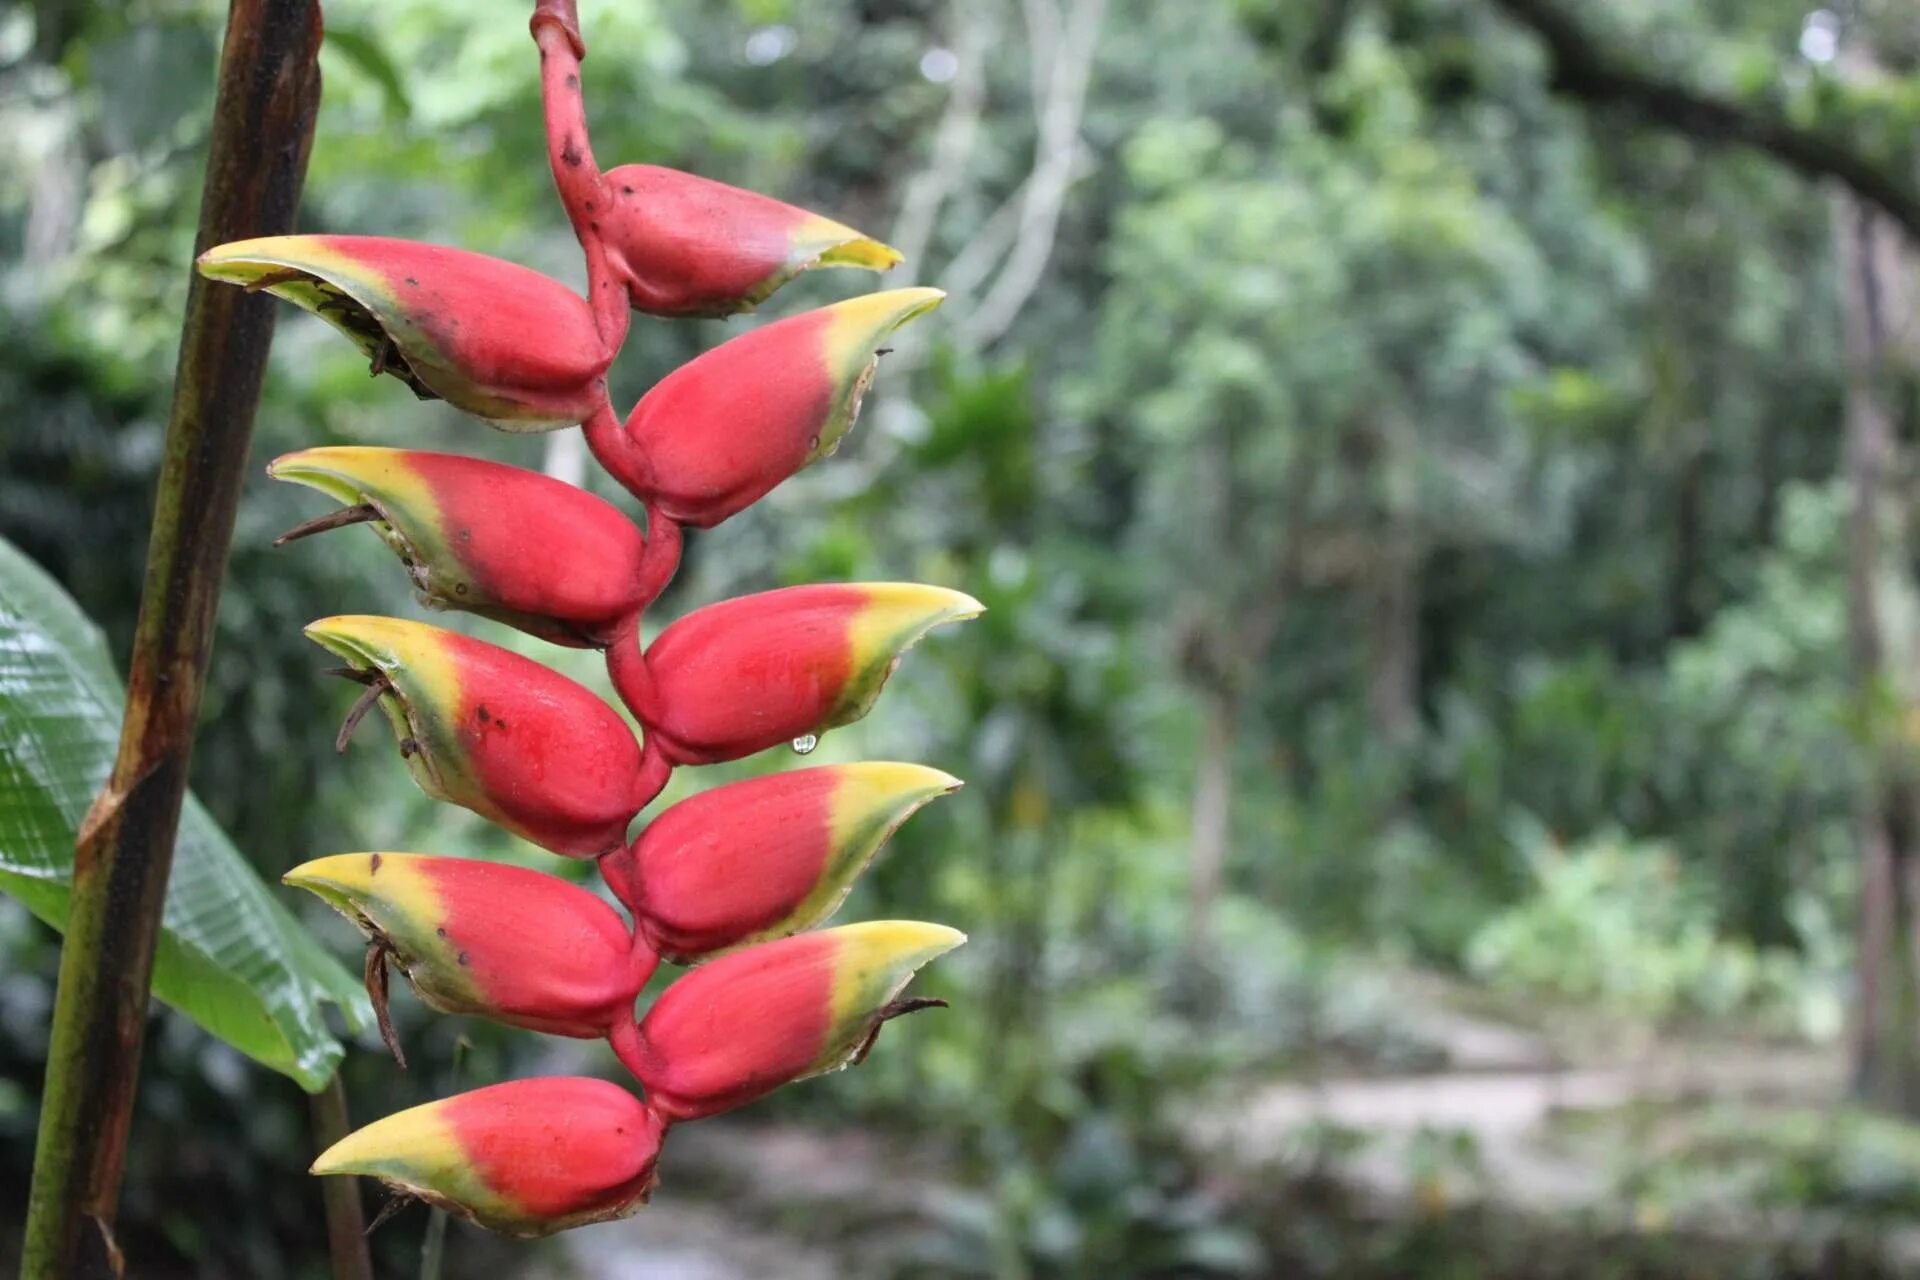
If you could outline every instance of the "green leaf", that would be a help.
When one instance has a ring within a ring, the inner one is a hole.
[[[325,47],[330,48],[374,83],[384,95],[387,116],[391,120],[404,120],[412,113],[412,103],[399,69],[376,38],[362,31],[337,25],[330,25],[324,35]]]
[[[0,539],[0,887],[57,930],[66,919],[75,832],[115,759],[124,697],[102,634],[57,584],[13,546]],[[191,795],[183,813],[153,976],[154,995],[217,1037],[313,1092],[325,1086],[344,1050],[322,1017],[325,1003],[339,1005],[354,1031],[370,1024],[371,1012],[360,984],[274,898],[247,861]]]

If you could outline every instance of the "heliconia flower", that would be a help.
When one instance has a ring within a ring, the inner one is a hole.
[[[579,1077],[545,1077],[498,1084],[402,1111],[361,1128],[327,1149],[310,1167],[315,1175],[366,1175],[382,1180],[400,1194],[426,1201],[502,1233],[530,1238],[631,1215],[651,1194],[664,1126],[650,1109],[625,1089],[603,1080]]]
[[[626,895],[642,935],[662,958],[688,963],[724,949],[799,932],[829,917],[882,845],[909,816],[928,801],[958,789],[960,781],[938,770],[912,764],[873,762],[801,769],[719,786],[675,804],[654,818],[631,846]]]
[[[698,527],[712,526],[743,509],[803,467],[833,451],[854,422],[886,336],[911,319],[936,307],[945,295],[937,289],[915,288],[872,293],[762,326],[709,351],[669,374],[641,399],[614,440],[607,441],[589,427],[597,456],[627,488],[670,519]]]
[[[269,476],[315,488],[345,505],[345,510],[309,522],[282,536],[281,542],[348,523],[367,522],[400,558],[425,604],[476,612],[560,644],[603,644],[617,621],[651,601],[648,543],[637,526],[612,504],[569,484],[529,470],[456,455],[388,448],[326,447],[286,454],[268,465]]]
[[[377,700],[393,727],[412,775],[426,793],[465,807],[556,853],[589,857],[624,845],[626,825],[659,787],[642,774],[640,748],[624,719],[585,687],[509,650],[425,624],[386,617],[340,616],[314,622],[306,635],[350,663],[350,672],[369,687],[336,742],[342,749],[359,717]]]
[[[579,424],[605,399],[603,376],[615,353],[601,339],[586,301],[558,282],[520,265],[467,251],[418,242],[375,236],[291,235],[232,242],[207,251],[197,261],[202,276],[281,296],[330,322],[370,357],[373,372],[393,374],[424,398],[438,398],[507,430],[545,430]]]
[[[646,652],[644,663],[610,661],[616,685],[647,729],[650,745],[675,764],[717,763],[858,720],[872,706],[903,651],[936,625],[978,615],[985,606],[959,591],[918,584],[872,583],[795,586],[725,601],[696,610],[668,626]]]
[[[837,222],[771,198],[688,173],[650,164],[620,165],[604,175],[600,188],[607,203],[597,210],[597,230],[636,310],[660,316],[721,316],[750,311],[799,273],[815,267],[852,267],[883,271],[902,261],[899,252]]]
[[[443,1012],[474,1015],[551,1034],[582,1038],[606,1037],[617,1024],[632,1024],[634,1002],[658,962],[651,948],[636,942],[618,912],[594,894],[557,877],[521,867],[472,859],[405,853],[346,853],[309,861],[285,873],[284,882],[308,890],[357,923],[380,955],[370,958],[369,972],[390,957],[426,1004]],[[378,1007],[384,991],[370,991]]]
[[[623,1058],[647,1088],[649,1106],[669,1121],[689,1120],[733,1109],[789,1082],[839,1069],[862,1056],[887,1019],[939,1002],[895,1000],[919,967],[966,941],[963,934],[943,925],[903,921],[882,921],[848,925],[761,944],[726,955],[689,972],[665,989],[641,1021],[637,1046]]]

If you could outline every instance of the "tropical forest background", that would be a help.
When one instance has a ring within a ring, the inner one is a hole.
[[[527,1246],[453,1227],[445,1275],[520,1277],[1727,1277],[1920,1275],[1920,491],[1920,9],[1895,0],[883,0],[581,0],[597,153],[685,168],[827,212],[904,250],[890,284],[937,283],[948,304],[901,336],[846,447],[690,548],[658,616],[789,581],[906,578],[965,589],[990,612],[916,649],[869,720],[826,736],[812,760],[919,759],[969,784],[907,825],[841,915],[948,920],[972,940],[922,982],[953,1006],[900,1024],[866,1065],[675,1135],[655,1202],[634,1219]],[[190,259],[223,6],[199,0],[36,0],[0,8],[0,539],[0,612],[63,587],[125,663]],[[300,628],[338,611],[422,616],[385,549],[357,530],[272,550],[272,537],[321,508],[258,470],[275,454],[318,443],[400,444],[481,453],[612,491],[573,433],[511,437],[400,393],[323,324],[282,315],[221,613],[193,787],[235,848],[348,966],[357,939],[276,880],[320,853],[386,847],[558,862],[416,792],[380,734],[331,750],[348,700]],[[577,249],[549,185],[526,4],[504,0],[333,0],[303,228],[432,238],[524,262],[580,286]],[[120,1229],[141,1276],[320,1277],[327,1269],[306,1104],[296,1084],[155,1007]],[[617,1069],[603,1048],[428,1014],[396,996],[408,1073],[333,1012],[358,1119],[508,1076]],[[0,1259],[17,1251],[59,939],[22,906],[0,899]],[[748,321],[639,322],[612,379],[616,405]],[[11,756],[22,692],[0,685],[0,888],[25,860],[26,766]],[[413,1276],[430,1219],[417,1208],[375,1234],[380,1275]],[[774,317],[872,287],[857,273],[816,272],[778,295]],[[674,795],[793,761],[783,752],[733,769],[680,771]],[[560,664],[604,692],[593,654]]]

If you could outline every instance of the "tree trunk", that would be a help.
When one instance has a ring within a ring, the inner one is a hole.
[[[1236,724],[1235,699],[1224,688],[1215,687],[1202,692],[1202,726],[1195,758],[1195,779],[1191,809],[1189,952],[1199,956],[1210,940],[1213,914],[1221,888],[1231,835],[1232,757]]]
[[[1869,725],[1856,821],[1862,859],[1858,928],[1859,965],[1851,1037],[1853,1087],[1864,1102],[1905,1115],[1920,1115],[1920,902],[1920,794],[1909,755],[1890,739],[1912,701],[1900,677],[1901,638],[1891,632],[1904,610],[1889,607],[1904,589],[1905,536],[1897,485],[1895,420],[1884,387],[1889,343],[1888,290],[1900,267],[1894,234],[1881,218],[1852,201],[1843,201],[1837,217],[1847,364],[1845,464],[1849,504],[1847,567],[1849,628],[1855,683]]]
[[[271,337],[275,301],[194,277],[190,286],[128,682],[127,706],[115,765],[77,834],[72,891],[60,966],[21,1270],[22,1280],[94,1280],[122,1275],[123,1263],[112,1233],[148,1011],[151,972],[225,564]],[[233,0],[222,57],[195,251],[232,239],[287,232],[293,225],[318,106],[321,24],[317,0]]]
[[[1365,696],[1368,724],[1376,738],[1389,746],[1403,746],[1417,734],[1419,719],[1419,594],[1420,540],[1416,466],[1418,445],[1410,424],[1390,408],[1382,414],[1379,441],[1381,451],[1375,463],[1381,494],[1381,550],[1368,567],[1364,649],[1367,662]]]
[[[1387,745],[1403,745],[1415,735],[1418,725],[1419,596],[1417,574],[1417,554],[1411,532],[1402,526],[1386,530],[1387,547],[1372,568],[1366,623],[1365,651],[1367,655],[1366,700],[1369,728]]]

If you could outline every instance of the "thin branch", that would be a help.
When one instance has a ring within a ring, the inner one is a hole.
[[[900,209],[888,238],[917,277],[926,275],[925,258],[942,208],[960,184],[978,139],[985,94],[985,49],[989,42],[989,25],[982,0],[956,5],[954,48],[956,66],[946,107],[937,126],[927,165],[908,182]]]
[[[1018,232],[1005,265],[984,298],[957,326],[961,338],[976,347],[988,347],[1007,331],[1042,280],[1049,261],[1080,146],[1079,131],[1094,56],[1108,0],[1073,0],[1073,8],[1063,22],[1055,0],[1025,0],[1037,119],[1035,160],[1022,205]]]
[[[1908,164],[1906,172],[1861,153],[1844,132],[1806,128],[1765,107],[1739,102],[1663,77],[1608,49],[1553,0],[1492,0],[1495,7],[1539,37],[1551,59],[1552,85],[1557,92],[1594,104],[1619,106],[1655,126],[1707,143],[1742,146],[1764,152],[1807,178],[1836,181],[1898,223],[1908,236],[1920,242],[1920,189]]]

